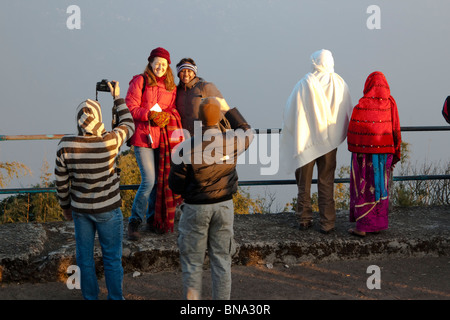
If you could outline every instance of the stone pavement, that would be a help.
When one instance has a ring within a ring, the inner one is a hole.
[[[317,220],[311,230],[299,231],[295,215],[291,213],[252,215],[235,215],[235,238],[237,250],[233,260],[233,266],[293,266],[303,263],[319,263],[348,260],[374,260],[398,258],[450,256],[450,207],[446,206],[430,207],[395,208],[390,212],[390,226],[388,230],[362,239],[349,235],[346,231],[354,225],[348,222],[348,211],[337,212],[336,231],[326,236],[318,231]],[[75,246],[73,222],[54,222],[50,223],[23,223],[0,225],[0,283],[27,283],[66,281],[68,267],[75,264]],[[176,222],[174,232],[162,235],[143,232],[141,241],[133,242],[124,239],[123,264],[125,273],[130,275],[134,272],[147,273],[178,271],[180,267],[176,242],[177,232]],[[96,254],[99,275],[102,274],[101,251],[97,245]],[[126,232],[126,222],[124,228]]]

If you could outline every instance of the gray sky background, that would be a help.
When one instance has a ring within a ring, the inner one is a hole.
[[[293,87],[311,68],[309,57],[314,51],[324,48],[332,51],[335,61],[335,71],[345,79],[350,89],[354,105],[360,99],[366,77],[375,70],[384,72],[391,87],[391,92],[398,104],[401,126],[445,126],[441,111],[444,98],[449,94],[449,66],[450,2],[446,0],[416,1],[411,0],[379,1],[351,0],[347,1],[193,0],[151,0],[41,1],[5,0],[0,13],[0,84],[1,100],[0,135],[39,134],[62,134],[75,132],[74,110],[86,98],[95,99],[95,84],[103,78],[120,81],[122,96],[126,94],[131,77],[142,72],[152,49],[161,45],[171,53],[172,70],[182,57],[192,57],[197,63],[200,76],[216,84],[231,106],[237,106],[254,128],[281,128],[283,107]],[[9,187],[27,187],[40,181],[40,170],[44,160],[48,161],[52,173],[57,141],[0,141],[0,161],[21,161],[33,170],[33,177],[12,182]],[[428,133],[403,133],[403,139],[412,145],[411,163],[448,161],[450,154],[448,143],[442,145],[442,134],[448,136],[448,132]],[[240,180],[294,179],[280,170],[277,175],[261,176],[258,165],[240,166]],[[78,5],[81,11],[81,29],[69,30],[65,22],[73,14],[65,12],[70,5]],[[109,128],[112,99],[107,93],[99,93],[99,100],[103,107],[104,121]],[[366,11],[371,4],[380,7],[380,29],[369,29],[366,24],[373,14]],[[345,141],[338,150],[338,166],[349,165],[350,154]],[[286,187],[276,193],[283,204],[295,196],[295,187]]]

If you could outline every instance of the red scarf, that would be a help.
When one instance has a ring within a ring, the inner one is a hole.
[[[168,184],[168,177],[170,172],[171,158],[170,159],[172,150],[176,145],[184,140],[184,136],[182,134],[177,137],[179,138],[171,138],[174,131],[182,128],[180,115],[175,108],[163,110],[170,114],[169,123],[161,130],[159,152],[159,166],[157,176],[157,192],[155,208],[155,217],[154,222],[156,227],[164,231],[164,232],[173,231],[175,212],[176,206],[182,202],[181,196],[173,193]]]
[[[373,72],[368,77],[365,83],[364,91],[364,95],[360,100],[353,110],[351,119],[349,125],[347,136],[348,150],[352,152],[361,153],[389,153],[394,154],[394,163],[400,160],[401,135],[399,117],[396,103],[394,99],[390,94],[390,89],[384,74],[380,72]]]

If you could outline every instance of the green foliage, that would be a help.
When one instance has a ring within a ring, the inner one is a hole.
[[[62,210],[61,210],[55,194],[53,193],[30,193],[24,195],[22,194],[8,197],[0,202],[0,223],[25,222],[30,222],[34,221],[39,222],[57,221],[62,220]],[[47,161],[44,161],[41,171],[41,183],[37,185],[33,186],[33,188],[53,187],[55,183],[51,181],[52,173],[48,173],[49,167]]]
[[[31,212],[34,221],[39,222],[57,221],[61,220],[62,214],[62,210],[59,205],[58,201],[54,193],[38,193],[32,195],[30,204]],[[45,159],[43,165],[41,169],[41,183],[35,188],[40,188],[44,187],[46,188],[55,186],[55,184],[51,179],[53,174],[49,172],[49,167],[48,163]]]
[[[234,210],[235,214],[241,214],[260,213],[262,212],[261,201],[257,199],[258,200],[251,199],[250,194],[248,190],[241,187],[239,187],[237,193],[233,195],[233,200]]]
[[[399,206],[403,207],[414,206],[445,205],[450,205],[450,181],[447,179],[441,179],[437,180],[421,180],[399,181],[391,182],[390,195],[391,204],[394,206]],[[409,144],[402,141],[402,158],[400,162],[399,176],[430,175],[450,175],[450,160],[442,164],[440,161],[436,163],[427,163],[423,164],[419,167],[411,164],[409,154]]]
[[[15,195],[8,197],[0,202],[0,223],[23,222],[29,222],[34,221],[38,222],[55,221],[63,220],[62,215],[62,210],[60,207],[55,193],[32,193],[25,195]],[[118,158],[118,166],[121,170],[120,178],[123,185],[140,184],[140,173],[135,158],[133,150],[129,150],[122,153]],[[52,179],[53,173],[49,172],[49,166],[46,160],[44,160],[40,177],[41,181],[38,185],[34,185],[33,188],[55,187],[55,183]],[[121,194],[123,201],[122,211],[125,217],[130,215],[132,204],[136,190],[122,190]],[[26,167],[17,163],[9,163],[0,168],[8,168],[10,175],[14,175],[18,176],[19,170],[25,170]]]
[[[20,194],[22,195],[12,196],[8,197],[0,202],[0,216],[1,218],[0,223],[30,222],[29,211],[30,195],[24,195]]]
[[[40,222],[62,220],[62,211],[54,193],[36,193],[13,195],[0,201],[0,223],[25,222],[35,221]],[[450,205],[450,182],[447,178],[440,180],[426,180],[396,181],[391,183],[390,192],[391,205],[398,206]],[[249,189],[239,187],[237,193],[232,197],[236,214],[249,214],[288,211],[296,211],[297,198],[293,198],[291,203],[286,204],[284,208],[273,208],[275,195],[266,191],[264,195],[252,198]],[[402,176],[409,175],[450,175],[450,160],[443,164],[437,163],[423,165],[418,169],[410,163],[409,158],[410,149],[408,143],[402,141],[402,158],[396,170],[400,171],[398,175]],[[120,185],[140,185],[140,172],[136,162],[133,148],[121,153],[117,159],[117,166],[120,170]],[[11,179],[30,173],[29,169],[23,164],[16,162],[0,163],[0,187],[4,187]],[[349,208],[349,185],[345,183],[338,183],[334,186],[336,210],[344,210]],[[123,215],[127,218],[131,213],[131,208],[137,190],[121,190]],[[40,183],[34,188],[49,187],[54,187],[53,174],[49,172],[49,165],[45,160],[41,170]],[[350,176],[350,166],[342,166],[337,172],[338,178],[344,178]],[[313,210],[318,212],[318,195],[316,191],[312,195]]]
[[[334,194],[335,198],[335,205],[337,210],[345,210],[349,208],[350,202],[350,194],[349,185],[345,183],[339,183],[335,184]],[[337,173],[338,178],[345,178],[350,176],[350,170],[351,170],[350,166],[343,166],[339,168],[338,175]]]
[[[121,185],[136,185],[140,184],[141,177],[140,176],[140,172],[136,161],[133,146],[132,148],[120,154],[117,160],[117,167],[120,168],[120,177]],[[268,208],[265,199],[259,197],[256,199],[252,199],[248,190],[239,187],[238,192],[233,197],[233,201],[236,214],[265,213],[271,208]],[[136,192],[136,190],[121,190],[122,204],[122,210],[125,217],[130,216],[132,206]]]
[[[447,178],[439,180],[421,180],[399,181],[391,181],[389,190],[390,196],[390,202],[392,206],[398,206],[402,207],[413,206],[450,205],[450,182]],[[410,143],[403,141],[401,147],[401,159],[395,170],[399,170],[398,176],[443,175],[450,175],[450,161],[441,165],[441,163],[427,163],[419,167],[410,163]],[[335,202],[337,210],[345,210],[349,208],[349,188],[348,184],[339,183],[335,185]],[[343,178],[350,175],[350,166],[344,166],[339,169],[337,176]],[[318,198],[317,191],[311,195],[313,211],[318,211]],[[293,198],[291,203],[286,204],[286,208],[290,206],[292,211],[296,211],[297,198]],[[400,168],[396,169],[399,164]]]
[[[23,164],[19,162],[0,162],[0,187],[3,188],[9,183],[11,179],[15,178],[19,178],[19,177],[27,174],[31,174],[31,172],[29,168]]]
[[[350,198],[349,185],[345,183],[336,183],[334,186],[334,197],[336,210],[348,210],[349,206]],[[338,169],[337,176],[339,178],[345,178],[349,176],[350,172],[350,166],[343,166]],[[312,208],[313,212],[319,212],[318,199],[318,192],[313,192],[311,198]],[[290,207],[291,211],[297,211],[297,197],[294,197],[291,202],[286,204],[285,208]]]
[[[135,157],[134,149],[132,146],[130,149],[123,152],[119,155],[116,161],[117,168],[121,169],[120,170],[120,185],[136,185],[140,184],[141,178],[140,173]],[[131,214],[131,209],[137,190],[121,190],[122,206],[122,210],[124,217],[129,217]]]

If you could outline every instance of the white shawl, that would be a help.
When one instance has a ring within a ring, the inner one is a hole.
[[[334,61],[330,51],[322,49],[312,54],[311,58],[314,71],[305,75],[296,85],[287,101],[284,111],[282,129],[280,140],[280,158],[287,173],[291,173],[315,159],[338,147],[346,138],[347,130],[353,107],[347,84],[338,74],[334,73]]]

